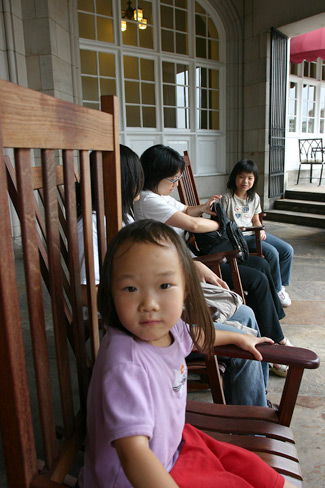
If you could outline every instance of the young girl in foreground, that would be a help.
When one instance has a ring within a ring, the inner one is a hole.
[[[192,260],[181,238],[167,225],[145,219],[125,227],[113,238],[108,248],[98,292],[99,309],[107,328],[95,364],[88,396],[87,436],[84,469],[79,481],[81,488],[114,487],[183,487],[204,486],[278,488],[293,486],[254,454],[234,446],[218,442],[189,425],[184,425],[185,416],[187,372],[185,358],[191,351],[194,343],[199,350],[208,352],[214,344],[233,343],[253,353],[256,359],[261,360],[261,355],[254,346],[259,343],[272,340],[234,333],[215,331],[199,285]],[[188,324],[200,324],[196,327],[186,324],[181,318],[183,313]]]
[[[236,164],[231,173],[227,183],[227,187],[230,191],[225,194],[221,201],[229,218],[235,222],[240,227],[260,226],[259,214],[261,211],[260,198],[256,191],[258,176],[258,170],[256,164],[250,160],[241,160]],[[290,298],[284,287],[289,285],[292,265],[293,253],[293,249],[291,245],[276,237],[261,230],[262,249],[265,257],[270,265],[272,275],[282,306],[286,307],[291,304]],[[256,242],[254,232],[246,232],[245,238],[251,251],[256,251]]]

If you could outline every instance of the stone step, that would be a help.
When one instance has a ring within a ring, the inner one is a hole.
[[[284,210],[268,210],[266,216],[263,220],[267,220],[279,222],[291,223],[299,225],[308,226],[319,228],[325,228],[325,215],[305,213],[296,212]]]
[[[287,198],[275,201],[274,206],[274,210],[281,210],[297,212],[302,213],[307,213],[325,215],[325,202],[301,200],[291,199]]]
[[[325,192],[323,193],[312,192],[308,191],[290,190],[286,190],[285,193],[285,198],[299,200],[317,201],[321,202],[325,202]]]

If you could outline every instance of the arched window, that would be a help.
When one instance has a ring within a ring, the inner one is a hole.
[[[85,106],[100,109],[100,95],[116,94],[119,100],[121,141],[130,146],[140,155],[150,145],[158,143],[168,144],[181,152],[189,150],[196,174],[216,174],[225,172],[225,69],[223,29],[215,13],[204,0],[197,1],[193,0],[78,0],[78,9],[83,102]]]

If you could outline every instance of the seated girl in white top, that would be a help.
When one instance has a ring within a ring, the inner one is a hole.
[[[240,227],[260,226],[259,214],[262,211],[260,203],[260,198],[256,191],[258,179],[258,169],[255,163],[251,160],[241,160],[234,167],[229,177],[227,184],[228,191],[222,198],[221,202],[224,207],[228,217],[235,222]],[[291,303],[289,296],[284,287],[289,285],[292,265],[293,254],[293,250],[292,246],[280,239],[264,231],[261,231],[262,248],[263,254],[269,263],[274,283],[283,307],[288,307]],[[244,232],[245,238],[248,244],[250,251],[256,252],[256,242],[254,232]]]

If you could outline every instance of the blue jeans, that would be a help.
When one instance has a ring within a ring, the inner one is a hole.
[[[227,366],[224,376],[224,391],[227,404],[244,405],[267,406],[267,402],[265,389],[267,385],[268,381],[269,370],[268,363],[237,358],[222,358],[222,362],[225,362]],[[253,310],[249,307],[245,305],[241,305],[237,311],[229,320],[237,321],[244,325],[257,331],[259,337],[260,335],[259,330]],[[245,331],[240,330],[226,324],[222,324],[214,322],[215,330],[235,331],[239,333],[245,333]]]
[[[277,292],[281,291],[282,286],[288,286],[290,282],[293,254],[294,252],[292,246],[286,242],[270,234],[266,233],[266,239],[262,243],[262,251],[265,258],[268,262],[270,266],[272,276],[275,286]],[[255,252],[256,250],[256,242],[255,235],[249,235],[245,237],[250,251]]]

